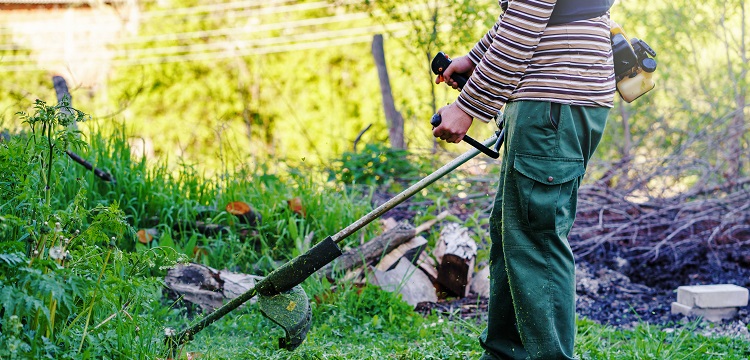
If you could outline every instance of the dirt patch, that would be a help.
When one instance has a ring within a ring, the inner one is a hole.
[[[638,257],[629,258],[626,251],[605,248],[577,261],[577,308],[578,314],[600,323],[627,328],[632,328],[638,321],[657,325],[670,326],[683,324],[688,320],[683,315],[671,315],[671,303],[676,300],[676,288],[685,285],[730,284],[750,288],[750,269],[744,261],[739,261],[735,251],[712,251],[703,246],[672,259],[660,258],[650,262],[645,262]],[[718,334],[744,337],[749,340],[748,327],[750,323],[750,314],[747,307],[743,307],[736,317],[717,324],[703,323],[699,325],[699,330],[709,334]]]

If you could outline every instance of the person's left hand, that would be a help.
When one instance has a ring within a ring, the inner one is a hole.
[[[434,136],[451,143],[457,143],[461,141],[472,124],[473,118],[457,106],[455,102],[439,109],[437,113],[441,115],[442,120],[441,124],[433,129],[433,134]]]

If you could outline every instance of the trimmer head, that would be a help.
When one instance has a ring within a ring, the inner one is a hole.
[[[311,326],[311,308],[309,304],[308,298],[302,287],[298,285],[287,291],[271,296],[260,295],[257,303],[263,315],[271,320],[283,328],[286,334],[285,338],[279,338],[279,347],[289,350],[294,350],[304,341]]]

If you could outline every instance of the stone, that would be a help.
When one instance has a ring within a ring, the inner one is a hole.
[[[688,306],[677,302],[672,302],[671,307],[671,314],[681,314],[687,316],[691,316],[700,317],[708,321],[715,322],[720,322],[726,319],[730,319],[736,316],[738,312],[738,307],[710,308],[700,308]]]
[[[728,284],[718,284],[716,285],[679,286],[677,290],[677,302],[688,307],[694,307],[708,309],[734,307],[743,307],[748,305],[748,289],[736,285]]]

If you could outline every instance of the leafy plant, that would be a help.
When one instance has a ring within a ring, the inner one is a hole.
[[[68,202],[62,202],[58,193],[65,169],[62,156],[71,147],[78,149],[85,145],[73,124],[86,118],[85,114],[71,107],[66,99],[56,106],[49,106],[37,99],[33,115],[19,113],[31,131],[15,136],[0,146],[0,164],[4,186],[12,191],[3,193],[0,214],[2,240],[0,244],[0,328],[6,329],[0,336],[0,357],[23,358],[120,357],[127,341],[132,341],[124,334],[141,332],[151,337],[159,329],[157,320],[142,324],[144,304],[154,304],[159,300],[158,284],[153,278],[145,277],[156,262],[154,254],[124,253],[116,247],[117,239],[133,237],[133,233],[116,201],[91,207],[87,206],[85,182],[80,179],[77,193]],[[137,357],[139,352],[154,353],[153,344],[141,349],[127,349],[127,357]]]
[[[340,159],[334,162],[334,166],[329,171],[330,175],[329,179],[339,181],[345,184],[354,184],[377,185],[383,184],[390,180],[419,175],[419,170],[409,158],[409,151],[403,150],[393,149],[384,144],[378,143],[374,144],[367,144],[361,152],[347,152],[343,153]]]

